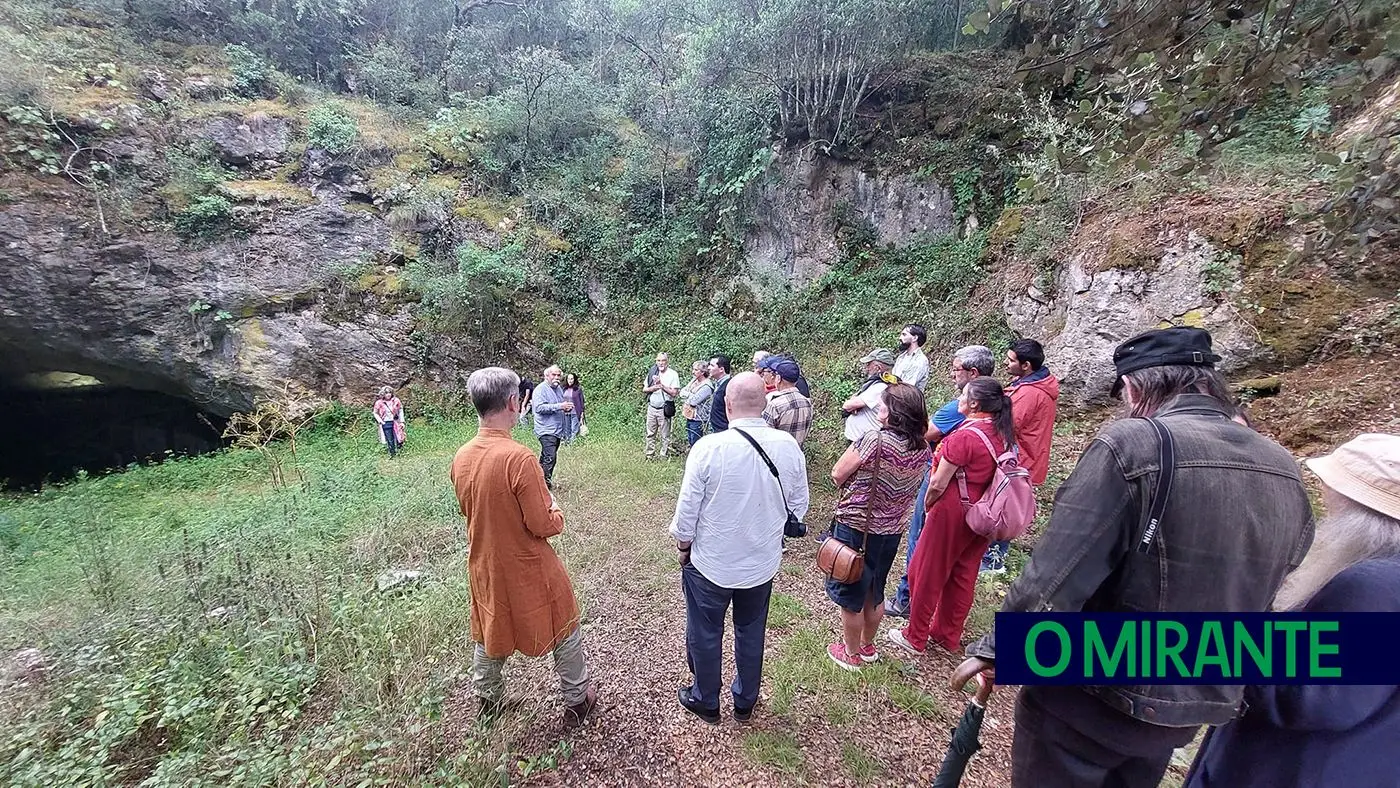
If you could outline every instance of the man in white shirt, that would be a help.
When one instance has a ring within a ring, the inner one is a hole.
[[[844,431],[845,438],[851,442],[858,440],[867,432],[879,428],[877,410],[881,395],[890,382],[898,381],[888,374],[895,362],[894,354],[889,349],[877,348],[859,360],[867,376],[858,392],[843,404],[843,410],[848,414],[845,420]]]
[[[681,383],[677,372],[669,367],[669,358],[665,352],[656,355],[656,372],[650,375],[643,381],[642,392],[648,395],[648,404],[646,422],[645,456],[651,460],[655,455],[655,442],[659,431],[661,441],[660,456],[664,459],[670,452],[672,419],[675,414],[675,399],[679,392]]]
[[[924,348],[927,336],[925,328],[918,324],[909,324],[899,334],[901,352],[894,362],[892,374],[903,382],[914,386],[922,392],[925,388],[929,377],[930,365]]]
[[[731,378],[725,402],[730,429],[707,436],[691,449],[670,530],[679,548],[687,616],[687,658],[694,682],[677,690],[683,708],[710,724],[718,724],[725,615],[732,602],[734,609],[736,679],[732,687],[735,720],[748,722],[759,694],[767,617],[773,581],[780,564],[787,511],[802,519],[807,514],[809,495],[805,458],[792,435],[767,426],[761,415],[766,402],[763,380],[747,371]],[[779,472],[776,480],[755,448],[740,431],[755,440]]]

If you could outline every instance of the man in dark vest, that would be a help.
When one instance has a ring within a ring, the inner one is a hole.
[[[715,387],[712,399],[710,427],[711,433],[720,432],[728,429],[728,419],[725,409],[725,395],[730,377],[731,361],[729,357],[718,353],[710,359],[709,376]]]
[[[1215,369],[1210,334],[1198,328],[1179,327],[1146,332],[1118,346],[1113,359],[1118,376],[1111,394],[1124,397],[1132,417],[1113,422],[1098,432],[1057,494],[1053,515],[1027,566],[1012,587],[1001,610],[1008,612],[1267,611],[1284,577],[1301,562],[1313,539],[1313,515],[1296,460],[1278,444],[1233,420],[1236,410],[1227,383]],[[1240,713],[1244,687],[1237,685],[1093,686],[1089,687],[1028,686],[1018,695],[1012,756],[1013,788],[1065,788],[1090,785],[1156,788],[1175,749],[1191,742],[1201,726],[1227,723]],[[992,631],[966,649],[969,656],[951,676],[955,687],[994,667],[998,644]],[[1164,487],[1159,527],[1148,529],[1146,516],[1163,475],[1162,446],[1170,446],[1172,481]]]

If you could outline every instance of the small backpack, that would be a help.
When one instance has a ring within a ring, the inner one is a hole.
[[[964,469],[959,467],[956,476],[966,524],[975,533],[994,541],[1011,540],[1024,534],[1033,522],[1036,511],[1035,496],[1028,469],[1019,466],[1018,453],[1014,445],[1006,452],[997,457],[991,442],[981,430],[969,427],[983,442],[996,464],[993,480],[979,501],[972,503],[969,497]]]

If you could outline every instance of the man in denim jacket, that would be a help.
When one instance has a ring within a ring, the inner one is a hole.
[[[1145,553],[1136,549],[1160,472],[1159,439],[1145,418],[1123,419],[1108,425],[1096,436],[1058,492],[1051,520],[1026,568],[1010,590],[1002,611],[1170,612],[1183,611],[1263,612],[1268,608],[1285,575],[1300,563],[1313,539],[1313,516],[1295,459],[1281,446],[1232,420],[1235,409],[1226,383],[1215,369],[1210,335],[1202,329],[1179,327],[1148,332],[1125,342],[1115,350],[1115,397],[1122,393],[1133,416],[1159,419],[1175,442],[1175,475],[1160,526]],[[1240,713],[1242,686],[1180,686],[1025,687],[1018,697],[1012,759],[1012,786],[1046,788],[1109,785],[1155,788],[1168,766],[1173,749],[1191,741],[1200,726],[1225,723]],[[969,658],[952,674],[955,687],[996,663],[995,631],[968,647]]]

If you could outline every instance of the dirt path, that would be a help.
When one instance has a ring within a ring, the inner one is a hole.
[[[936,772],[952,726],[964,708],[966,696],[946,688],[946,677],[957,660],[951,655],[931,652],[919,660],[903,660],[892,649],[882,649],[883,664],[852,676],[829,663],[823,650],[836,636],[837,616],[814,565],[815,544],[794,542],[775,581],[761,699],[752,724],[732,722],[726,703],[722,725],[711,727],[686,714],[675,701],[675,689],[689,681],[684,658],[684,610],[673,546],[666,533],[680,462],[648,469],[639,490],[635,479],[619,478],[620,445],[598,444],[567,449],[561,462],[558,495],[569,525],[556,546],[568,565],[584,609],[585,643],[601,696],[601,713],[587,727],[561,738],[558,695],[547,659],[514,661],[508,671],[509,694],[523,701],[517,713],[498,723],[520,760],[506,767],[530,785],[655,786],[891,785],[926,786]],[[964,786],[1007,786],[1013,693],[1004,690],[995,696],[983,730],[984,750],[972,762]],[[449,714],[468,727],[475,707],[465,683],[454,694]],[[808,522],[820,522],[831,501],[821,498]],[[733,676],[732,641],[726,645],[726,681]]]

